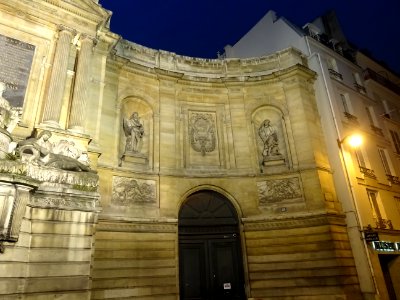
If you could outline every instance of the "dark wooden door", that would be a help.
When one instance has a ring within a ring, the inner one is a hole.
[[[186,300],[206,300],[229,299],[233,300],[238,299],[245,299],[242,267],[241,262],[242,262],[239,244],[236,234],[221,235],[203,237],[200,236],[180,241],[180,298]]]
[[[241,245],[239,234],[239,223],[237,213],[231,202],[222,195],[216,192],[207,190],[197,192],[189,196],[179,212],[179,255],[180,277],[180,300],[221,300],[225,299],[234,300],[246,299],[245,294]]]

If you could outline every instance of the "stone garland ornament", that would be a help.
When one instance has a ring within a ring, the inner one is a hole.
[[[114,177],[113,179],[112,198],[111,202],[116,205],[121,206],[129,206],[127,207],[138,205],[149,205],[153,206],[157,204],[156,193],[156,182],[149,180],[145,180],[135,179],[123,177]]]
[[[207,152],[211,152],[215,150],[216,146],[216,142],[215,127],[212,116],[211,114],[203,113],[193,113],[190,119],[189,129],[190,143],[192,147],[196,152],[200,152],[204,157]]]

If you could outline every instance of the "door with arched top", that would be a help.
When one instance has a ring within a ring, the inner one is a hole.
[[[189,300],[246,299],[243,271],[243,265],[238,217],[235,209],[229,200],[219,193],[207,190],[197,192],[189,196],[181,208],[179,215],[179,258],[180,280],[180,299]]]

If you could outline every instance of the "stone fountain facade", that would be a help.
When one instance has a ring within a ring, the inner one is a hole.
[[[13,64],[5,65],[9,72],[0,71],[0,81],[5,82],[4,98],[19,112],[18,121],[10,133],[5,126],[1,134],[9,140],[0,164],[0,216],[8,227],[3,226],[0,260],[0,299],[179,299],[179,281],[178,218],[180,207],[192,193],[205,190],[217,192],[231,201],[240,220],[240,235],[243,258],[245,290],[248,299],[322,299],[359,299],[359,288],[344,219],[333,185],[313,89],[315,74],[309,70],[302,55],[294,49],[287,49],[269,56],[250,59],[199,59],[147,48],[125,40],[109,30],[110,13],[93,0],[49,1],[0,0],[0,47],[4,57],[25,63],[28,71],[18,77],[20,82],[11,79]]]

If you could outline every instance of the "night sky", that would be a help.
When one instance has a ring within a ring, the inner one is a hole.
[[[100,0],[100,5],[114,13],[111,19],[111,30],[127,40],[155,49],[167,50],[178,54],[206,58],[216,58],[218,50],[221,54],[225,45],[229,44],[233,45],[246,33],[271,9],[277,13],[278,17],[282,16],[300,27],[331,9],[335,10],[343,31],[349,41],[354,44],[360,49],[367,49],[375,60],[384,62],[400,75],[400,27],[399,23],[400,15],[400,0],[317,0],[303,1],[277,0],[156,0],[149,1],[129,0]]]

